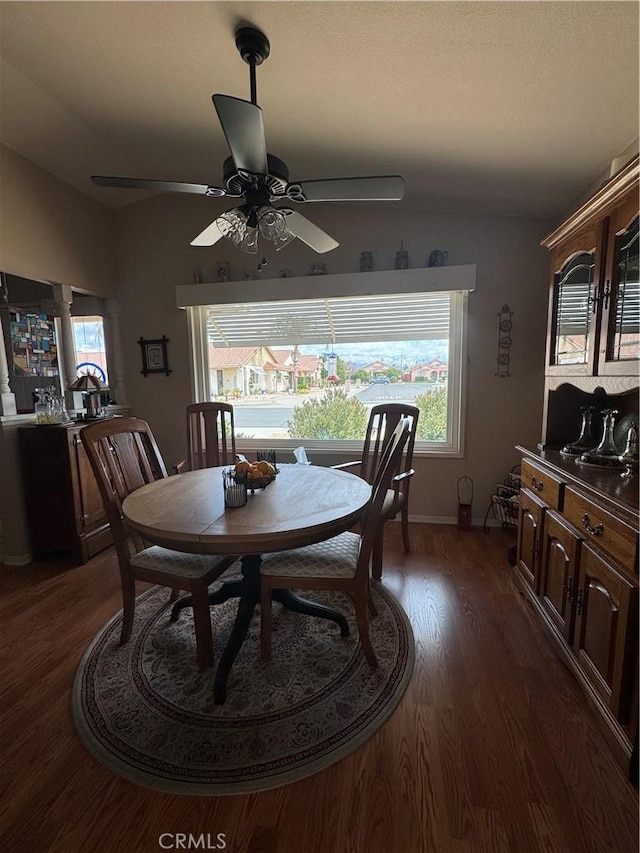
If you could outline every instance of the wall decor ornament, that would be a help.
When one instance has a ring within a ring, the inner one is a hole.
[[[373,255],[371,251],[362,251],[360,257],[360,272],[371,272],[373,269]]]
[[[511,376],[510,371],[510,350],[512,343],[512,329],[513,325],[512,321],[513,313],[508,304],[504,304],[497,316],[499,317],[497,368],[495,376],[503,378]]]
[[[408,252],[405,248],[402,240],[400,249],[396,252],[395,259],[395,269],[398,270],[409,269],[409,259]]]
[[[445,265],[449,255],[448,251],[442,250],[434,250],[429,254],[428,265],[430,267],[437,267]]]
[[[142,362],[143,368],[141,372],[145,377],[151,373],[163,373],[168,376],[172,372],[169,368],[168,364],[167,345],[169,339],[164,335],[159,339],[145,339],[141,337],[138,341],[141,348]]]

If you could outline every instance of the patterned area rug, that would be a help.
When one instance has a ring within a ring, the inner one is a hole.
[[[229,678],[226,704],[213,704],[213,670],[197,669],[191,609],[184,609],[177,623],[169,623],[168,590],[156,587],[138,597],[132,640],[125,646],[119,646],[122,613],[118,614],[96,635],[79,665],[73,689],[73,710],[77,731],[91,754],[113,771],[143,786],[171,793],[199,795],[228,795],[258,791],[286,784],[313,774],[353,751],[385,723],[399,703],[410,680],[414,662],[414,641],[410,623],[396,599],[379,584],[373,592],[379,615],[371,621],[372,638],[380,666],[372,673],[361,651],[351,602],[340,593],[321,592],[305,593],[305,597],[338,608],[348,617],[351,634],[342,639],[335,623],[285,610],[274,603],[272,660],[266,665],[259,661],[259,608]],[[236,613],[237,599],[212,609],[216,657],[222,651]]]

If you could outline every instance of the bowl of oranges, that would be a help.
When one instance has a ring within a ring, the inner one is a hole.
[[[237,462],[234,469],[234,478],[236,483],[242,483],[246,485],[247,490],[253,492],[257,490],[266,488],[270,483],[274,481],[278,470],[274,465],[266,460],[262,460],[252,463],[245,460]]]

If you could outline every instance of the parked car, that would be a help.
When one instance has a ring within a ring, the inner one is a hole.
[[[389,377],[385,376],[378,376],[380,377],[375,377],[370,380],[369,379],[369,384],[387,384],[391,383]]]

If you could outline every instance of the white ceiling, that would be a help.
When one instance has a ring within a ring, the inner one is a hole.
[[[94,173],[220,184],[222,163],[228,153],[210,96],[217,92],[249,99],[249,69],[236,51],[233,32],[240,23],[261,27],[271,41],[271,56],[258,70],[258,101],[264,112],[268,150],[286,161],[292,180],[353,175],[400,173],[406,180],[405,205],[473,212],[556,217],[638,136],[638,2],[626,2],[247,2],[0,2],[1,79],[0,141],[110,207],[142,199],[141,192],[93,187],[88,178]]]

